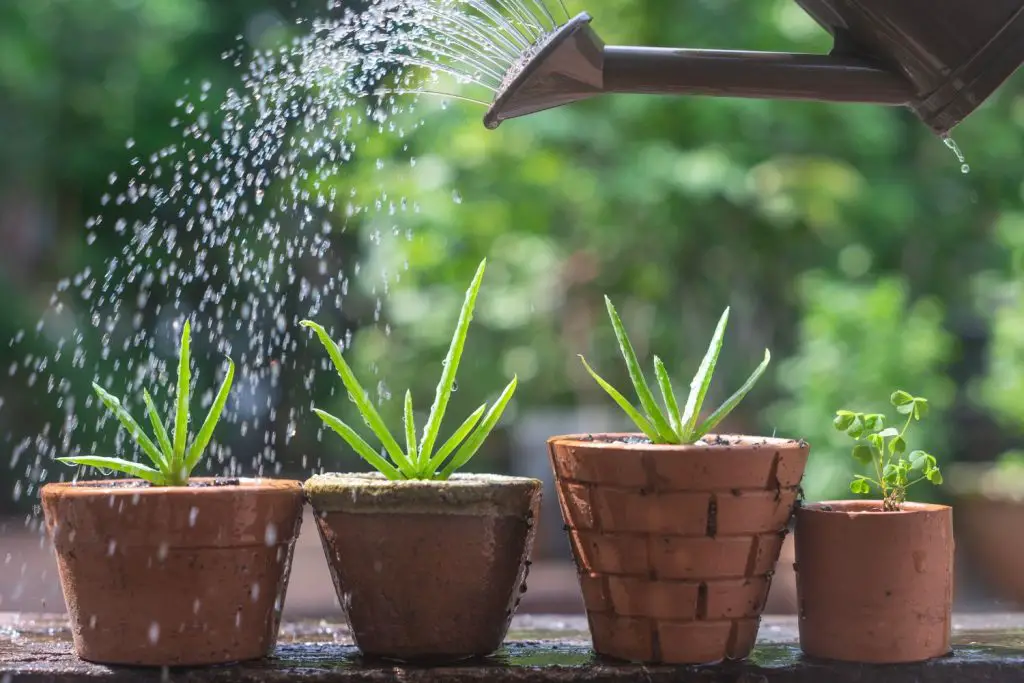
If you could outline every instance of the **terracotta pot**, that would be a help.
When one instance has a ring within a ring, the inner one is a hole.
[[[134,480],[47,484],[41,490],[46,525],[54,544],[63,592],[68,607],[76,652],[83,659],[99,663],[147,666],[190,666],[232,662],[268,656],[275,646],[294,545],[301,522],[303,498],[299,481],[193,479],[190,487],[156,487]]]
[[[576,562],[595,650],[602,655],[626,660],[659,663],[695,664],[745,658],[752,650],[775,566],[797,496],[809,449],[805,442],[738,436],[711,436],[706,445],[653,445],[634,434],[556,436],[548,441],[558,494]]]
[[[410,661],[439,662],[489,655],[500,647],[525,585],[541,497],[540,480],[486,475],[456,475],[448,481],[388,481],[376,474],[326,474],[313,477],[303,485],[316,514],[316,518],[338,597],[358,648],[366,656]]]
[[[795,536],[800,639],[803,652],[811,657],[868,663],[900,663],[922,661],[950,653],[950,641],[954,545],[951,507],[906,502],[903,512],[883,512],[880,501],[837,501],[807,505],[797,510]]]

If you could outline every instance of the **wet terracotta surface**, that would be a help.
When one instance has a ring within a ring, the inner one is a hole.
[[[243,479],[239,485],[199,487],[111,487],[102,482],[46,485],[42,491],[43,508],[71,621],[75,649],[83,659],[101,663],[155,666],[213,664],[262,657],[273,650],[295,541],[301,522],[303,499],[299,482]]]
[[[363,660],[344,625],[320,621],[284,623],[274,657],[233,666],[161,670],[100,666],[75,658],[67,622],[63,617],[0,614],[0,680],[12,683],[47,681],[67,683],[187,681],[195,683],[363,682],[404,681],[438,683],[549,683],[604,682],[629,683],[864,683],[965,683],[1024,680],[1024,614],[960,615],[954,619],[953,655],[919,664],[883,666],[813,660],[802,656],[796,643],[797,629],[795,617],[765,617],[755,649],[747,660],[712,666],[630,665],[596,657],[590,646],[584,617],[516,617],[503,647],[491,657],[441,667],[424,668]]]
[[[560,503],[577,565],[595,649],[603,655],[633,661],[677,663],[705,663],[746,657],[752,648],[810,448],[804,442],[746,437],[707,437],[711,445],[671,446],[609,441],[637,435],[576,435],[550,439],[549,450]]]
[[[914,662],[947,655],[950,651],[954,545],[951,507],[906,503],[902,512],[882,512],[879,501],[840,501],[806,505],[797,511],[795,533],[796,567],[801,645],[805,653],[815,657],[870,663]]]
[[[957,498],[955,503],[957,536],[985,579],[990,582],[999,596],[1018,605],[1024,605],[1024,543],[1007,541],[1018,537],[1024,527],[1024,500],[1005,499],[979,495],[965,495]]]
[[[340,602],[359,648],[367,656],[402,660],[436,662],[487,655],[499,649],[522,593],[527,590],[527,573],[540,503],[541,485],[537,480],[507,477],[476,477],[467,474],[462,482],[384,482],[378,479],[331,481],[322,474],[306,484]],[[475,480],[479,487],[468,487]]]

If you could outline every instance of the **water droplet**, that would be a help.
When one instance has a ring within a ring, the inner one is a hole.
[[[126,149],[130,149],[134,147],[136,143],[134,139],[132,138],[128,138],[125,143]]]
[[[457,189],[452,192],[452,198],[455,204],[462,204],[463,200],[461,195]]]
[[[199,513],[199,509],[194,506],[190,508],[189,515],[189,526],[194,528]]]
[[[259,583],[253,583],[251,589],[251,598],[253,602],[258,601],[260,594],[260,587]]]
[[[265,530],[265,535],[264,542],[267,547],[271,547],[277,543],[278,533],[277,526],[273,523],[268,523]]]
[[[168,555],[169,545],[167,542],[162,542],[158,547],[157,555],[158,559],[162,562],[166,559]]]
[[[91,629],[95,629],[97,622],[97,616],[95,615],[91,615],[89,619],[89,628]]]
[[[160,625],[156,622],[152,622],[149,628],[148,635],[149,642],[154,645],[159,641],[160,635]]]
[[[117,546],[117,541],[112,539],[108,543],[108,553],[107,551],[108,556],[114,556]]]

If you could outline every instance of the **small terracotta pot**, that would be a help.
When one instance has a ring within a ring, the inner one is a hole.
[[[805,442],[740,436],[708,436],[706,445],[652,445],[636,434],[556,436],[548,441],[558,495],[576,561],[595,650],[603,656],[653,663],[699,664],[746,657],[753,647],[771,579],[797,496],[809,449]]]
[[[46,484],[41,492],[46,525],[54,544],[62,587],[70,616],[75,650],[80,658],[97,663],[145,666],[188,666],[224,663],[266,657],[275,646],[294,545],[301,524],[303,497],[299,481],[230,479],[231,484],[212,479],[194,479],[189,487],[154,487],[136,480]]]
[[[803,506],[796,513],[795,541],[800,640],[803,653],[813,657],[854,662],[886,664],[916,662],[950,654],[954,543],[951,507],[907,502],[901,512],[883,512],[881,501],[835,501]]]
[[[486,475],[457,475],[446,481],[389,481],[376,474],[323,474],[313,477],[303,485],[313,506],[334,584],[357,646],[364,656],[433,663],[490,655],[501,646],[525,585],[541,498],[540,480]]]

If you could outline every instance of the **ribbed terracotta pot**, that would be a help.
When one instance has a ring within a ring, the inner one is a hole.
[[[269,656],[275,645],[295,541],[301,524],[303,495],[298,481],[193,479],[189,487],[154,487],[136,480],[46,484],[41,492],[45,521],[55,548],[62,587],[71,622],[75,650],[80,658],[97,663],[145,666],[185,666],[219,664]]]
[[[809,450],[806,442],[742,436],[708,436],[707,443],[683,446],[653,445],[641,436],[628,434],[554,436],[548,443],[560,503],[576,561],[595,651],[619,659],[652,663],[697,664],[744,658],[752,651],[771,579],[798,493]]]
[[[376,474],[323,474],[304,482],[305,493],[313,506],[334,584],[357,647],[366,656],[415,662],[436,663],[492,654],[501,646],[525,584],[540,506],[541,484],[539,480],[491,475],[457,475],[446,481],[389,481]]]
[[[906,502],[902,512],[883,512],[880,501],[831,501],[801,507],[796,514],[795,541],[800,640],[803,653],[813,657],[854,662],[888,664],[921,661],[951,653],[950,641],[954,548],[951,507]]]

